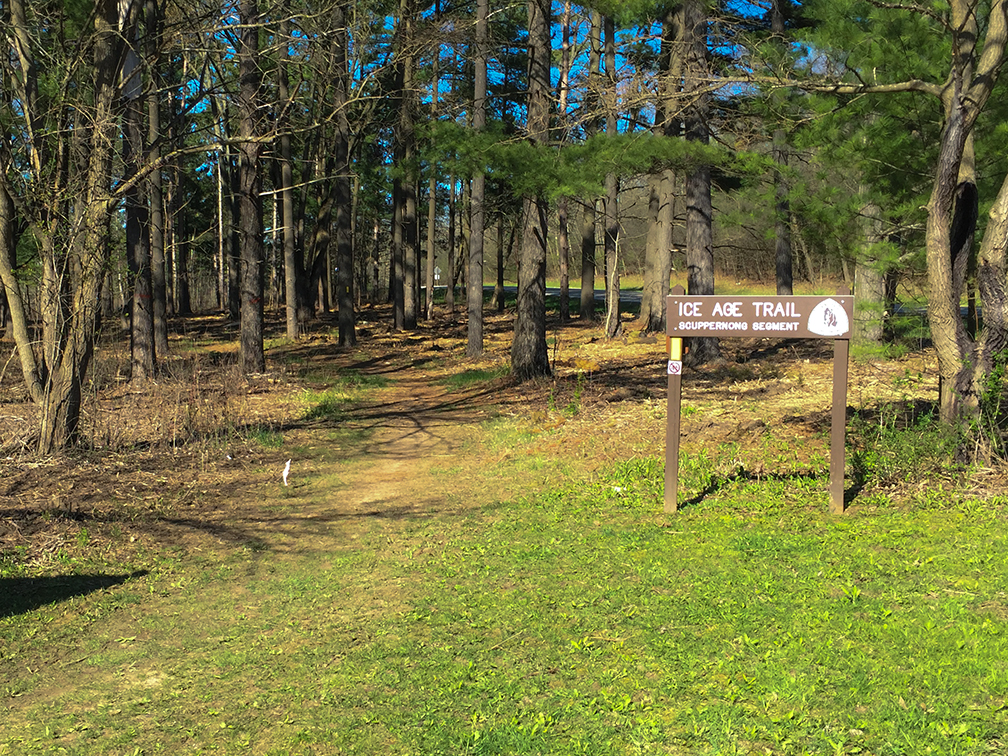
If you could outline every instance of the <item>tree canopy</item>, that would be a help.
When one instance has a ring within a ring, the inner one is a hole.
[[[0,311],[10,320],[28,392],[45,410],[38,448],[45,452],[73,442],[99,323],[117,304],[131,312],[134,381],[154,375],[167,347],[164,319],[196,309],[215,309],[241,325],[244,371],[262,371],[262,307],[286,307],[288,337],[295,338],[318,311],[339,309],[341,344],[355,344],[354,311],[362,301],[393,300],[396,328],[410,329],[435,310],[420,303],[438,261],[453,292],[458,278],[482,278],[484,239],[495,225],[536,271],[518,271],[520,292],[542,292],[547,269],[568,268],[567,213],[581,206],[582,299],[592,293],[595,260],[602,262],[608,291],[635,253],[649,293],[645,329],[660,330],[673,255],[685,254],[690,271],[706,255],[697,291],[714,290],[716,271],[777,271],[778,289],[795,275],[926,282],[928,312],[943,380],[942,413],[950,423],[980,411],[982,386],[1008,343],[1001,216],[1008,162],[1002,149],[1006,104],[998,79],[1008,41],[1006,1],[894,4],[861,0],[753,3],[637,0],[633,2],[388,0],[305,2],[298,0],[82,0],[64,3],[6,0],[0,3],[10,64],[2,75],[0,203]],[[530,352],[513,352],[516,378],[546,372],[542,297],[520,295],[516,325]],[[960,301],[980,296],[984,323],[961,318]],[[561,208],[564,243],[559,263],[552,256]],[[619,309],[607,314],[609,336],[619,333]],[[513,265],[497,241],[498,266]],[[481,306],[468,307],[468,320],[480,319]],[[478,329],[473,331],[472,355],[480,354]]]

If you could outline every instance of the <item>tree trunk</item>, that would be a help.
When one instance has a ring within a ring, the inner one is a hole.
[[[280,186],[285,293],[286,333],[288,339],[297,339],[300,331],[298,319],[299,306],[298,295],[298,273],[295,231],[293,178],[290,135],[288,121],[291,104],[288,69],[289,61],[290,19],[285,17],[280,21],[278,38],[277,83],[277,108],[280,115],[277,124],[279,130]]]
[[[568,221],[568,214],[569,198],[562,197],[557,200],[557,235],[560,283],[559,288],[559,318],[562,323],[570,322],[570,294],[569,271],[570,249]]]
[[[428,206],[426,230],[426,248],[425,287],[427,295],[425,301],[425,316],[426,320],[432,320],[435,312],[434,301],[435,290],[437,282],[435,279],[436,261],[437,198],[437,192],[438,182],[433,168],[428,181]]]
[[[0,189],[0,282],[3,286],[10,320],[10,335],[15,341],[26,386],[33,401],[38,405],[44,401],[43,373],[44,365],[39,365],[33,346],[33,338],[30,331],[29,316],[25,304],[23,291],[15,273],[17,241],[14,202],[5,184]]]
[[[168,337],[165,271],[165,232],[164,203],[161,169],[156,169],[149,172],[147,179],[147,192],[150,211],[150,243],[152,302],[155,359],[164,359],[168,353]],[[146,54],[151,67],[151,84],[147,96],[148,121],[147,160],[151,165],[160,158],[161,112],[159,97],[161,46],[161,18],[156,0],[146,0],[144,15],[146,28]]]
[[[399,15],[397,27],[397,86],[398,124],[396,135],[398,160],[396,166],[400,174],[400,217],[402,239],[401,254],[403,269],[402,281],[403,287],[403,329],[412,330],[417,327],[417,272],[418,268],[417,249],[416,182],[412,164],[415,150],[414,107],[414,68],[415,64],[414,41],[415,6],[413,0],[400,0]]]
[[[449,178],[448,215],[449,224],[448,231],[448,248],[446,277],[447,281],[446,298],[446,306],[450,314],[454,315],[455,297],[455,280],[456,222],[456,180],[453,176]]]
[[[774,131],[773,144],[773,159],[776,167],[774,172],[775,194],[775,248],[776,292],[778,296],[791,296],[793,292],[793,260],[790,230],[790,217],[789,188],[785,175],[787,164],[787,147],[786,136],[782,128]]]
[[[404,260],[403,274],[404,290],[404,329],[409,330],[416,330],[418,318],[418,261],[416,185],[413,180],[403,182],[402,190],[404,195],[403,214],[403,238]],[[406,154],[408,162],[413,160],[413,150],[409,149]]]
[[[14,336],[14,305],[7,295],[7,280],[11,280],[11,286],[15,288],[18,301],[16,306],[23,308],[20,296],[20,289],[14,274],[18,238],[14,221],[15,210],[12,200],[5,187],[0,183],[0,341],[17,341]],[[23,311],[20,319],[24,321]],[[26,339],[26,344],[31,342]]]
[[[593,198],[585,201],[581,231],[581,286],[579,315],[582,320],[595,320],[595,299],[594,282],[596,263],[597,238],[596,229],[596,204]],[[587,110],[590,114],[598,101],[598,95],[601,64],[601,15],[595,10],[590,12],[588,86],[585,97]],[[584,125],[586,136],[594,134],[597,130],[593,114]]]
[[[675,173],[666,167],[649,180],[649,223],[646,252],[644,287],[640,317],[642,324],[641,333],[664,333],[666,325],[665,304],[669,289],[672,261],[675,185]],[[660,97],[656,111],[655,133],[666,138],[678,138],[682,130],[679,114],[681,98],[680,92],[684,61],[683,49],[684,35],[683,5],[668,8],[663,20],[660,53]]]
[[[404,196],[401,179],[397,177],[393,181],[392,197],[393,211],[392,236],[392,249],[390,265],[390,296],[393,307],[393,318],[394,328],[400,331],[405,329],[404,270],[405,259],[404,246]]]
[[[471,358],[481,357],[483,353],[483,273],[484,263],[485,177],[483,170],[479,169],[474,172],[472,179],[470,218],[470,236],[467,278],[467,330],[468,336],[466,354]],[[477,134],[484,129],[486,120],[487,74],[487,49],[489,0],[477,0],[476,11],[475,45],[476,50],[473,116],[473,129]]]
[[[648,178],[648,227],[645,250],[644,285],[640,312],[641,332],[645,334],[664,332],[664,299],[668,292],[668,277],[662,278],[662,258],[670,258],[670,251],[662,235],[663,227],[661,223],[661,178],[655,174]]]
[[[619,180],[615,172],[610,172],[605,178],[606,196],[604,203],[605,213],[604,239],[606,278],[606,308],[605,333],[608,338],[615,338],[622,334],[622,326],[620,316],[620,285],[618,251],[619,221]],[[614,138],[618,133],[617,107],[618,99],[616,70],[615,37],[615,25],[612,17],[608,16],[604,18],[605,43],[605,62],[608,85],[605,99],[607,103],[606,114],[606,134]]]
[[[136,183],[127,192],[125,204],[126,245],[132,295],[132,302],[130,310],[131,360],[131,381],[140,384],[154,378],[154,331],[151,270],[149,213],[141,183]],[[133,179],[141,169],[143,153],[143,136],[141,120],[141,104],[139,99],[132,99],[126,103],[124,116],[123,161],[128,178]]]
[[[226,103],[221,103],[217,97],[210,97],[210,103],[214,120],[216,136],[220,143],[217,152],[217,160],[219,175],[219,242],[222,258],[222,307],[225,311],[227,319],[232,322],[238,321],[240,305],[239,266],[239,239],[238,230],[240,222],[239,212],[237,172],[235,168],[227,127]]]
[[[241,0],[240,11],[241,32],[239,53],[240,87],[239,97],[241,138],[239,174],[241,280],[240,343],[240,366],[244,375],[265,372],[263,331],[264,260],[262,206],[261,202],[260,133],[259,112],[262,82],[257,60],[258,54],[259,15],[258,0]]]
[[[557,200],[558,233],[558,247],[560,282],[560,298],[559,311],[560,321],[566,324],[570,319],[569,273],[570,247],[568,223],[569,197],[563,196]],[[571,11],[571,0],[564,0],[561,32],[562,38],[562,48],[560,72],[558,119],[561,125],[558,141],[561,145],[567,141],[567,115],[571,61],[571,25],[570,21]]]
[[[595,257],[597,244],[596,231],[596,211],[594,199],[584,202],[583,209],[581,231],[581,280],[579,316],[582,320],[594,320],[595,314],[595,293],[594,289]]]
[[[110,208],[110,180],[114,151],[118,133],[114,105],[122,58],[122,36],[117,28],[118,12],[117,3],[112,0],[101,0],[97,7],[93,48],[94,64],[93,120],[88,136],[88,152],[85,187],[68,244],[74,271],[58,349],[49,368],[44,397],[38,449],[41,454],[47,454],[76,442],[79,437],[83,382],[92,359],[97,330],[102,283],[109,254],[107,241]]]
[[[437,198],[438,176],[437,165],[431,164],[428,185],[428,203],[426,249],[425,287],[426,289],[425,316],[427,320],[432,320],[434,316],[434,306],[436,258]],[[437,121],[440,93],[439,67],[440,55],[440,48],[433,50],[432,73],[431,122]],[[440,20],[440,0],[435,2],[435,20]]]
[[[989,219],[978,255],[977,278],[983,309],[984,328],[977,343],[973,360],[973,391],[982,399],[1002,400],[1000,394],[995,394],[994,389],[999,387],[990,384],[989,378],[999,363],[1003,365],[1008,353],[1008,262],[1008,175],[1003,182],[996,200],[989,213]]]
[[[10,317],[10,311],[7,300],[6,290],[0,280],[0,342],[8,341],[11,337],[12,331]],[[1,255],[6,253],[0,250]]]
[[[497,218],[496,268],[496,278],[493,299],[493,305],[498,313],[503,313],[505,308],[504,271],[505,263],[504,240],[504,214],[500,213]]]
[[[529,195],[523,199],[523,230],[519,266],[519,283],[517,309],[511,355],[511,372],[519,381],[550,374],[545,323],[546,240],[547,236],[546,200],[542,197]],[[549,120],[550,60],[550,39],[549,30],[550,6],[547,0],[528,0],[528,21],[529,87],[527,115],[527,137],[535,145],[541,144],[548,138]]]
[[[336,180],[317,183],[319,190],[316,202],[318,208],[313,231],[303,257],[299,256],[296,262],[296,274],[298,278],[298,323],[302,326],[316,316],[319,307],[326,308],[328,304],[321,295],[325,289],[326,277],[331,238],[331,229],[334,205],[340,179],[337,174]],[[338,171],[337,161],[345,159],[337,136],[333,157],[326,159],[324,167],[325,175],[332,175]]]
[[[176,196],[177,202],[174,207],[173,242],[172,246],[173,254],[174,291],[175,313],[181,316],[186,316],[192,314],[192,308],[189,269],[190,246],[190,237],[188,221],[188,209],[183,200],[183,189],[187,180],[182,171],[178,169],[177,174]]]
[[[605,227],[604,233],[605,245],[606,277],[607,281],[605,334],[610,339],[620,336],[622,332],[622,325],[620,317],[620,276],[618,254],[619,221],[618,208],[619,181],[615,174],[611,173],[606,176]]]
[[[346,30],[347,2],[341,2],[337,7],[335,21],[339,41],[336,47],[336,122],[337,126],[336,155],[337,176],[334,188],[336,211],[336,242],[337,298],[340,347],[353,347],[356,343],[354,302],[353,207],[353,201],[351,193],[350,126],[347,115],[347,107],[349,82],[348,61],[346,54],[348,36]]]
[[[139,21],[136,14],[140,4],[125,0],[119,0],[119,15],[122,34],[127,43],[122,74],[121,103],[123,128],[122,141],[122,155],[125,178],[128,184],[124,202],[126,255],[130,273],[131,303],[130,307],[131,381],[139,385],[152,379],[154,374],[154,344],[150,244],[149,211],[142,183],[137,180],[142,170],[145,154],[142,100],[142,78],[135,46]]]
[[[854,343],[862,345],[880,345],[882,340],[885,303],[884,274],[876,251],[881,239],[881,214],[878,206],[869,205],[864,208],[865,245],[855,262],[854,297],[855,305],[853,335]]]
[[[788,161],[788,149],[787,136],[783,128],[777,128],[773,135],[773,150],[775,197],[775,248],[776,292],[778,296],[791,296],[793,292],[793,259],[790,232],[790,218],[789,187],[786,177]],[[777,45],[782,49],[786,43],[785,34],[785,22],[780,0],[773,0],[771,4],[771,32]],[[781,94],[776,89],[772,97],[781,101]]]
[[[691,170],[686,183],[686,228],[687,290],[690,295],[710,295],[714,293],[714,273],[712,227],[711,168],[707,165],[699,165]],[[692,101],[687,110],[686,121],[686,138],[706,144],[709,139],[708,115],[709,111],[709,95],[705,90],[709,83],[707,59],[707,20],[704,7],[698,0],[688,0],[685,9],[685,32],[688,43],[686,47],[687,63],[687,84],[685,88]],[[712,337],[694,337],[689,340],[687,360],[690,365],[695,366],[721,358],[718,340]]]

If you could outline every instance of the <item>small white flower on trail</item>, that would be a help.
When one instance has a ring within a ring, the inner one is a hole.
[[[286,463],[285,467],[283,471],[283,481],[285,486],[288,486],[288,477],[290,470],[291,463],[292,459],[288,459]]]
[[[613,492],[619,494],[625,492],[626,488],[619,486],[614,486],[613,488]]]

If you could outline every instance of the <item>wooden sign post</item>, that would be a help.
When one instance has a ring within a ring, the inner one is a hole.
[[[688,296],[680,285],[666,299],[666,312],[668,347],[668,403],[666,432],[665,511],[672,514],[678,509],[678,467],[680,439],[683,338],[697,336],[732,337],[825,338],[834,340],[834,359],[830,451],[830,512],[842,513],[844,509],[844,461],[849,348],[853,318],[853,299],[848,291],[842,290],[832,297],[816,296],[742,296],[736,297]]]

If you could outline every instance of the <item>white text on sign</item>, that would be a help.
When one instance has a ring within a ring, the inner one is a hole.
[[[798,312],[794,302],[755,301],[750,303],[753,316],[759,318],[801,318],[803,314]],[[710,317],[722,317],[741,318],[745,316],[743,309],[743,301],[716,301],[713,306]],[[678,313],[680,317],[689,318],[705,317],[702,309],[703,301],[684,301],[678,303]]]

